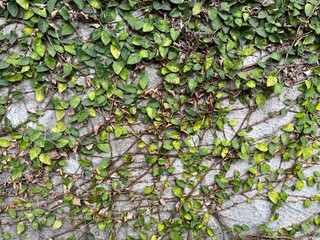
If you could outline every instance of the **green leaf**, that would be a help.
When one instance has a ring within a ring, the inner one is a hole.
[[[169,30],[169,22],[165,20],[159,20],[155,22],[155,26],[159,31],[164,32],[168,32]]]
[[[298,191],[302,190],[304,186],[304,182],[301,180],[297,180],[296,185],[296,187]]]
[[[159,223],[157,227],[157,231],[160,232],[161,232],[165,229],[165,225],[163,223]]]
[[[153,190],[153,186],[146,186],[143,191],[143,194],[147,195],[152,193],[154,189]]]
[[[114,133],[116,138],[119,138],[123,133],[123,127],[118,124],[114,127]]]
[[[149,80],[149,76],[147,74],[143,73],[140,78],[139,83],[139,84],[142,89],[145,89],[147,87]]]
[[[19,222],[17,226],[17,232],[19,235],[24,232],[26,227],[25,223],[21,222]]]
[[[36,46],[35,49],[36,52],[39,56],[43,57],[45,53],[45,49],[46,49],[44,45],[42,44],[40,44]]]
[[[102,151],[102,152],[106,152],[106,154],[109,150],[109,145],[107,144],[106,144],[101,143],[97,144],[98,149]]]
[[[64,132],[67,128],[67,127],[64,123],[60,122],[56,124],[51,130],[52,132],[59,133]]]
[[[41,162],[47,165],[51,165],[52,163],[51,159],[50,158],[50,154],[46,153],[44,153],[40,155],[39,158],[40,162]]]
[[[12,235],[8,232],[3,232],[2,237],[5,239],[12,239]]]
[[[307,222],[305,222],[301,224],[301,228],[304,229],[302,230],[308,234],[312,232],[312,229],[309,223]]]
[[[275,191],[270,191],[269,193],[268,191],[268,196],[271,201],[275,204],[278,203],[279,199],[280,201],[280,198],[279,194]]]
[[[36,158],[41,152],[41,148],[36,146],[36,147],[31,148],[29,152],[30,159],[32,160]]]
[[[62,225],[63,224],[62,220],[58,219],[56,219],[52,227],[53,230],[59,229]]]
[[[304,45],[306,45],[313,44],[316,39],[316,38],[314,34],[310,34],[304,39],[303,44]]]
[[[59,11],[60,16],[61,15],[64,20],[68,21],[69,19],[69,11],[66,6],[62,6],[60,10]]]
[[[7,68],[11,65],[10,64],[4,61],[1,61],[0,64],[0,70],[2,70]]]
[[[178,30],[173,29],[175,28],[170,28],[170,35],[173,41],[176,41],[178,38],[180,34],[180,31]]]
[[[74,33],[75,31],[74,27],[70,24],[65,22],[62,25],[61,31],[61,35],[64,36],[70,35]]]
[[[47,16],[46,8],[41,9],[36,7],[32,8],[32,9],[34,12],[35,13],[40,16],[44,18],[48,17]]]
[[[7,76],[6,79],[7,81],[12,82],[17,82],[22,80],[23,76],[21,73],[15,73],[15,74]]]
[[[131,64],[130,65],[139,63],[141,60],[142,59],[138,53],[134,53],[130,55],[127,61],[127,64]]]
[[[270,87],[275,85],[278,81],[277,77],[275,76],[270,75],[268,76],[267,77],[267,87]]]
[[[45,95],[43,89],[44,88],[38,88],[40,89],[36,89],[35,93],[36,97],[36,99],[39,103],[43,102]]]
[[[252,166],[254,167],[250,167],[248,170],[249,172],[255,175],[258,173],[258,169],[257,166]]]
[[[257,149],[263,152],[267,152],[268,150],[268,145],[266,143],[262,142],[258,143],[254,146],[257,148]]]
[[[284,52],[278,51],[273,53],[270,55],[270,59],[271,58],[277,61],[281,61],[283,53]]]
[[[179,72],[179,65],[178,63],[174,61],[170,61],[170,62],[166,64],[166,67],[172,72]]]
[[[120,61],[114,61],[112,65],[113,69],[117,75],[119,75],[124,67],[125,65],[122,61],[118,62]]]
[[[143,30],[141,31],[146,32],[150,32],[154,30],[154,26],[151,24],[147,22],[145,22],[143,26]]]
[[[256,103],[259,108],[261,108],[265,105],[266,101],[266,97],[261,93],[259,93],[256,97]]]
[[[223,175],[219,174],[221,175],[216,175],[215,178],[215,180],[218,186],[222,189],[226,188],[226,187],[228,183],[228,179],[226,179]]]
[[[306,199],[304,202],[304,207],[307,208],[311,207],[312,205],[312,201],[310,199]]]
[[[0,140],[0,147],[5,148],[9,147],[10,145],[10,144],[9,140],[3,138],[1,139]]]
[[[198,82],[193,78],[191,78],[188,82],[188,87],[191,93],[192,91],[192,94],[195,90],[198,84]]]
[[[14,1],[10,1],[7,6],[7,8],[10,14],[14,17],[16,17],[18,13],[19,10],[17,5]]]
[[[311,158],[313,154],[313,148],[311,147],[305,146],[307,147],[303,147],[302,150],[302,155],[304,160]]]
[[[141,230],[140,230],[139,234],[141,239],[143,240],[147,240],[148,236],[148,234],[144,232]]]
[[[17,3],[23,8],[26,10],[28,10],[29,6],[29,1],[27,0],[16,0],[16,4]]]
[[[183,196],[183,192],[181,188],[177,186],[174,186],[172,189],[173,192],[175,196],[179,197],[177,198],[182,198]]]
[[[87,109],[82,109],[84,110],[80,110],[77,114],[76,117],[77,115],[77,122],[82,122],[87,119],[90,115]]]
[[[197,15],[202,12],[202,3],[195,3],[192,10],[192,15]]]
[[[230,10],[230,5],[226,2],[222,2],[221,5],[221,9],[227,12]]]
[[[118,48],[113,45],[111,45],[110,48],[110,50],[114,58],[117,59],[120,57],[121,52]]]
[[[63,67],[63,71],[66,75],[70,75],[72,71],[72,65],[68,64],[65,64]]]
[[[246,81],[246,85],[250,88],[255,88],[256,86],[256,82],[253,80],[251,80],[247,82]]]
[[[290,123],[288,124],[281,129],[284,131],[289,132],[293,132],[294,131],[294,127],[293,123]]]
[[[46,56],[44,59],[45,64],[46,64],[49,69],[54,70],[56,65],[56,60],[53,58],[49,56]]]
[[[79,96],[71,96],[70,99],[70,105],[72,108],[76,108],[80,103],[81,101],[81,97]]]
[[[173,84],[178,84],[180,83],[180,79],[177,74],[173,73],[168,74],[165,78],[165,82],[166,81]]]
[[[309,3],[308,2],[305,6],[305,8],[304,8],[306,16],[308,17],[312,15],[314,10],[314,6]]]
[[[101,33],[101,39],[104,45],[105,45],[109,44],[111,40],[111,36],[109,32],[110,31],[108,31],[104,29]]]
[[[152,119],[154,119],[155,116],[157,111],[156,110],[156,109],[151,107],[147,107],[146,109],[148,116]]]
[[[58,0],[49,0],[47,4],[47,9],[50,14],[54,9],[55,5],[57,1]]]
[[[64,47],[66,52],[67,52],[73,55],[76,55],[75,46],[71,45],[65,45]]]

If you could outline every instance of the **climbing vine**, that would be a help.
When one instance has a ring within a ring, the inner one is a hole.
[[[109,1],[97,0],[10,0],[0,2],[0,167],[0,232],[2,239],[75,239],[295,239],[307,237],[319,237],[319,179],[320,69],[319,65],[320,5],[318,0],[273,0],[260,1],[236,0],[214,1],[160,0],[156,1],[140,0]],[[307,211],[297,220],[283,226],[280,220],[285,207],[295,205]]]

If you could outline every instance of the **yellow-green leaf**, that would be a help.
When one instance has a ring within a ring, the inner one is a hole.
[[[312,4],[308,3],[305,5],[305,13],[307,17],[311,16],[313,12],[314,8],[314,6]]]
[[[52,227],[53,230],[59,229],[62,225],[62,220],[58,219],[56,219]]]
[[[163,223],[159,223],[157,227],[158,232],[162,232],[165,228],[165,225]]]
[[[266,101],[266,97],[261,93],[259,93],[256,97],[256,104],[257,104],[259,108],[261,108],[265,105]]]
[[[36,52],[39,56],[43,57],[45,53],[45,46],[42,44],[38,44],[40,45],[35,46],[35,50]]]
[[[274,86],[277,82],[278,80],[276,76],[269,75],[268,77],[267,75],[267,87],[269,87]]]
[[[303,159],[306,159],[304,160],[311,158],[313,154],[313,148],[311,147],[305,146],[307,147],[303,147],[302,149],[302,153]]]
[[[139,63],[141,60],[141,58],[139,54],[138,53],[134,53],[130,55],[127,61],[128,65],[129,63],[130,65]]]
[[[280,198],[279,194],[275,191],[270,191],[269,193],[268,191],[268,196],[271,201],[275,204],[280,200]]]
[[[109,32],[107,30],[103,30],[101,33],[101,39],[104,45],[106,45],[111,41],[111,37]]]
[[[101,144],[97,144],[98,149],[104,152],[108,152],[109,151],[109,147],[108,144],[99,143]]]
[[[23,8],[26,10],[28,10],[29,6],[29,1],[27,0],[16,0],[16,4],[17,3]]]
[[[41,152],[41,148],[39,147],[34,147],[30,149],[29,154],[31,160],[35,159]]]
[[[151,107],[147,107],[146,110],[148,115],[151,119],[155,119],[154,118],[156,114],[156,109]]]
[[[192,14],[195,15],[199,15],[197,14],[201,13],[202,9],[202,3],[195,3],[192,10]]]
[[[10,144],[9,140],[5,139],[0,139],[0,147],[6,148],[10,146]]]
[[[114,58],[117,59],[119,58],[121,53],[120,50],[113,45],[111,45],[110,48],[110,50]]]
[[[293,132],[294,130],[294,125],[291,123],[288,124],[281,129],[285,131],[288,132]]]
[[[44,92],[42,88],[41,88],[39,89],[38,89],[35,91],[36,99],[39,103],[43,102],[44,98]]]
[[[60,122],[58,123],[53,127],[51,131],[56,133],[60,133],[65,131],[67,128],[67,127],[64,123]]]
[[[268,151],[268,147],[266,143],[262,142],[258,143],[254,146],[257,148],[257,149],[263,152],[267,152]]]
[[[43,163],[47,165],[51,165],[51,163],[52,163],[50,158],[50,154],[46,153],[44,153],[39,156],[39,160]]]
[[[178,84],[180,83],[180,79],[178,75],[174,73],[172,73],[168,74],[165,78],[165,82],[166,81],[173,84]]]
[[[114,129],[114,133],[116,138],[118,138],[122,135],[123,131],[123,127],[118,124],[117,124]]]
[[[153,191],[153,186],[146,186],[143,191],[143,194],[147,195],[152,193]]]
[[[20,234],[24,232],[25,230],[25,223],[21,222],[19,222],[17,226],[17,233]]]
[[[37,14],[42,17],[44,18],[48,17],[47,16],[46,8],[41,9],[36,7],[35,6],[32,10]]]
[[[179,197],[177,198],[182,198],[183,196],[183,192],[181,188],[177,186],[174,186],[172,190],[175,196]]]

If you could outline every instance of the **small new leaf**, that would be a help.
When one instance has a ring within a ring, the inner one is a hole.
[[[114,58],[117,59],[120,57],[121,52],[118,48],[113,45],[111,45],[110,48],[110,50]]]
[[[17,226],[17,233],[20,234],[24,232],[25,230],[25,226],[26,228],[25,223],[21,222],[19,222]]]
[[[269,193],[268,191],[268,196],[271,201],[275,204],[278,203],[279,199],[280,201],[280,198],[279,194],[275,191],[270,191]]]
[[[277,82],[278,80],[276,76],[269,75],[268,77],[267,75],[267,87],[269,87],[274,86]]]
[[[46,153],[44,153],[39,156],[39,160],[44,164],[48,165],[52,165],[50,164],[52,163],[50,158],[50,154]]]
[[[62,225],[62,220],[58,219],[56,219],[52,227],[53,230],[59,229]]]
[[[9,140],[5,139],[0,139],[0,147],[5,148],[9,147],[10,145],[10,144]]]
[[[179,197],[177,198],[182,198],[183,196],[183,192],[181,188],[177,186],[174,186],[172,190],[175,196]]]
[[[254,146],[257,148],[257,149],[263,152],[267,152],[268,151],[268,147],[266,143],[262,142],[258,143]]]

